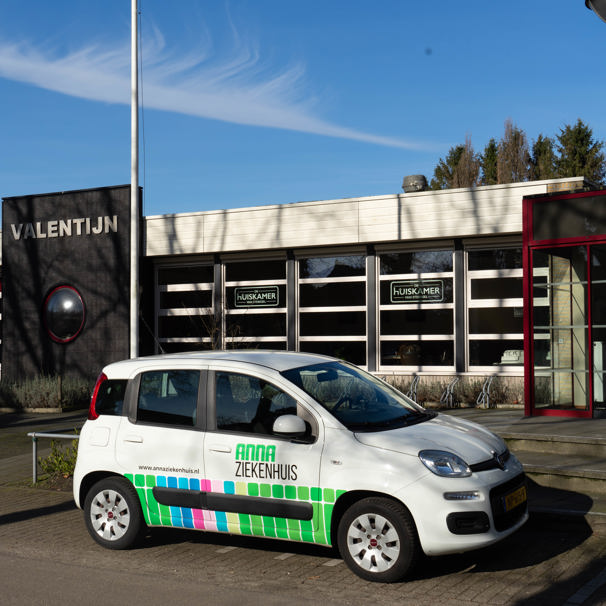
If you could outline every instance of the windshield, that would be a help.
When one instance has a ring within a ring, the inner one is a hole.
[[[346,363],[336,362],[329,362],[283,371],[282,375],[310,395],[345,426],[352,431],[381,431],[418,423],[435,416],[406,397],[399,391],[374,376]]]

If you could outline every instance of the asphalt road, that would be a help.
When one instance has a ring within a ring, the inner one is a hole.
[[[368,583],[354,576],[333,551],[323,548],[269,540],[163,529],[152,531],[137,550],[115,552],[97,546],[87,534],[81,512],[74,507],[69,494],[28,488],[1,486],[0,491],[0,603],[7,605],[43,604],[69,606],[94,601],[151,605],[203,603],[231,606],[245,604],[306,604],[319,601],[326,605],[368,602],[421,605],[460,604],[606,604],[606,535],[593,530],[582,521],[572,522],[543,517],[532,519],[522,530],[498,545],[473,553],[422,560],[410,582],[388,585]]]

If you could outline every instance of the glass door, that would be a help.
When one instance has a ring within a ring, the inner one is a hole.
[[[601,412],[606,414],[606,391],[604,383],[604,371],[606,363],[606,245],[601,244],[591,246],[591,305],[590,309],[591,317],[591,327],[593,374],[593,380],[592,393],[594,412]]]
[[[590,411],[589,374],[589,353],[588,272],[587,245],[532,250],[532,272],[533,323],[532,328],[533,352],[533,401],[535,410]],[[602,294],[606,296],[606,287]]]

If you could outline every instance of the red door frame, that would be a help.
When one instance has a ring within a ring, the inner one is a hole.
[[[591,292],[592,288],[590,245],[606,243],[606,233],[590,236],[534,240],[533,217],[533,208],[535,204],[547,203],[558,200],[578,198],[603,196],[606,204],[606,190],[532,196],[523,198],[523,277],[524,323],[524,395],[526,416],[551,416],[589,418],[593,417],[593,349]],[[588,350],[587,355],[589,378],[589,407],[585,410],[535,409],[534,404],[534,350],[533,327],[534,323],[533,294],[533,275],[532,254],[534,250],[549,248],[568,247],[582,245],[587,247],[587,317],[588,333],[587,344]]]

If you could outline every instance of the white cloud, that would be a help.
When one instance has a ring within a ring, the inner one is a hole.
[[[241,124],[290,130],[408,149],[427,149],[427,144],[367,133],[335,124],[318,117],[314,112],[315,101],[306,93],[303,66],[295,65],[279,70],[264,65],[254,44],[245,44],[238,36],[234,36],[234,47],[228,57],[216,57],[209,43],[184,55],[170,54],[160,32],[155,28],[150,39],[143,49],[142,89],[146,108]],[[62,55],[54,49],[0,41],[0,77],[32,85],[71,96],[104,102],[130,104],[130,45],[95,44]]]

